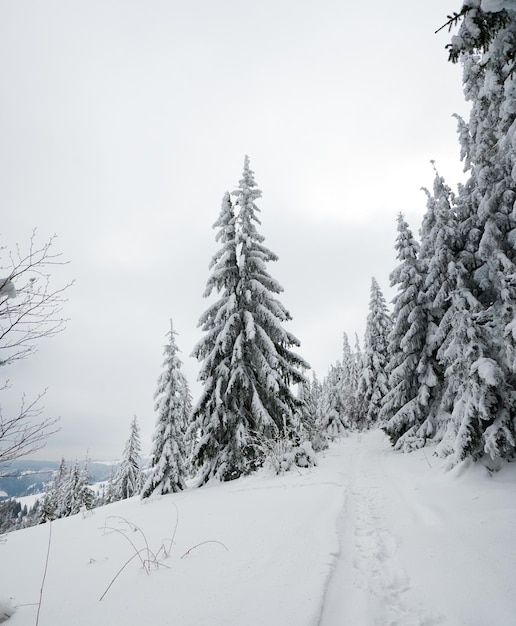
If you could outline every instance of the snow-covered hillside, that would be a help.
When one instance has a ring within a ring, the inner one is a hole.
[[[444,474],[428,448],[406,456],[393,452],[380,431],[342,439],[323,455],[317,468],[299,470],[277,477],[264,472],[224,484],[217,484],[145,501],[131,499],[100,508],[85,517],[80,515],[53,522],[48,564],[39,617],[39,626],[89,626],[93,624],[170,626],[316,626],[513,626],[516,619],[516,468],[510,465],[491,477],[482,465]],[[35,625],[50,529],[48,524],[11,533],[0,547],[0,607],[16,606],[8,626]],[[142,564],[150,556],[160,564],[151,563],[148,575]]]

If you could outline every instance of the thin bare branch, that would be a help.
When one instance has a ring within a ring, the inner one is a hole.
[[[27,357],[35,352],[39,339],[52,337],[63,330],[67,321],[61,314],[66,299],[64,295],[72,283],[54,288],[48,271],[58,265],[67,265],[61,254],[54,251],[55,234],[42,244],[37,241],[37,231],[33,230],[29,240],[28,249],[22,251],[19,245],[9,254],[5,247],[0,247],[0,366]],[[19,412],[7,417],[0,412],[0,464],[32,453],[42,448],[48,436],[56,432],[57,419],[42,416],[43,409],[41,403],[44,392],[28,403],[24,395]],[[0,389],[4,390],[9,384],[5,383]]]
[[[61,260],[61,254],[53,251],[55,235],[42,245],[36,244],[36,231],[32,232],[29,244],[29,250],[23,254],[18,246],[15,252],[8,255],[10,261],[7,265],[0,263],[0,366],[19,359],[25,358],[35,351],[37,341],[45,337],[51,337],[63,330],[67,320],[61,316],[62,308],[66,300],[64,293],[73,283],[56,288],[52,286],[48,270],[57,265],[64,265],[68,263]]]
[[[56,426],[58,418],[41,417],[43,410],[40,402],[46,391],[29,402],[23,397],[19,411],[13,416],[5,417],[0,408],[0,463],[4,463],[32,453],[42,448],[47,438],[58,430]]]

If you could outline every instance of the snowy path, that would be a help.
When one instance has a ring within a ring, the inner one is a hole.
[[[368,445],[370,436],[356,438],[347,463],[348,479],[345,487],[346,503],[338,522],[340,541],[340,552],[326,596],[320,626],[335,626],[345,624],[357,626],[431,626],[442,621],[431,617],[407,593],[411,586],[408,574],[400,558],[399,551],[400,540],[399,529],[389,511],[394,503],[401,514],[406,502],[396,502],[400,498],[385,471],[377,447]]]
[[[56,521],[52,526],[52,540],[38,626],[90,626],[94,624],[116,626],[324,626],[514,626],[516,622],[516,462],[492,477],[480,464],[462,473],[444,473],[430,451],[421,450],[407,456],[393,452],[381,431],[352,436],[333,445],[321,457],[318,466],[275,476],[265,471],[239,480],[190,490],[143,502],[136,498],[108,505],[91,513]],[[48,524],[12,533],[0,547],[0,609],[6,601],[16,608],[8,626],[34,626],[49,537]],[[162,546],[168,546],[170,554],[146,574],[134,552],[163,554]],[[110,583],[115,582],[100,602]]]
[[[514,485],[514,472],[508,467],[510,475],[489,478],[485,468],[472,468],[466,477],[443,474],[437,466],[439,462],[422,450],[410,455],[393,454],[381,432],[374,432],[342,442],[349,450],[344,462],[346,500],[338,522],[340,550],[326,593],[319,626],[511,626],[516,624],[516,584],[514,575],[516,567],[516,496],[503,481],[510,479]]]

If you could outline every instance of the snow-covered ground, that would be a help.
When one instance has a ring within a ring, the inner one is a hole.
[[[225,484],[218,484],[146,501],[133,499],[100,508],[85,517],[81,515],[53,522],[47,572],[41,602],[39,626],[133,625],[228,626],[513,626],[516,622],[516,463],[491,476],[481,465],[446,474],[428,449],[408,455],[394,454],[381,431],[348,437],[325,452],[316,468],[299,470],[277,477],[265,472]],[[0,608],[11,604],[17,609],[6,623],[10,626],[35,625],[50,530],[49,524],[12,533],[0,547]],[[161,565],[151,564],[149,574],[142,565],[151,552]],[[163,558],[162,544],[170,554]]]

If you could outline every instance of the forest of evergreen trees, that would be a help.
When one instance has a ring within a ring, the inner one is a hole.
[[[263,243],[257,203],[261,195],[247,156],[237,190],[225,194],[215,226],[219,250],[212,258],[205,294],[212,302],[198,321],[204,335],[192,352],[200,364],[201,395],[194,405],[178,354],[175,331],[171,327],[155,398],[157,418],[150,468],[142,474],[138,427],[135,418],[120,467],[99,501],[107,502],[139,494],[143,497],[185,489],[187,478],[199,487],[211,479],[232,480],[268,463],[278,471],[315,462],[314,452],[326,448],[327,442],[351,431],[382,427],[395,449],[406,452],[428,445],[452,467],[467,459],[484,460],[492,470],[514,457],[516,432],[516,82],[516,14],[503,1],[491,11],[481,9],[479,1],[467,0],[460,13],[449,16],[448,27],[459,27],[448,46],[450,62],[461,62],[465,97],[472,107],[468,121],[457,117],[460,155],[467,178],[454,192],[435,167],[434,189],[426,191],[426,210],[417,239],[403,215],[398,215],[396,244],[397,264],[389,278],[396,292],[390,311],[377,281],[373,277],[366,330],[362,346],[344,334],[341,358],[320,382],[297,351],[301,342],[283,327],[292,317],[278,299],[283,289],[269,273],[268,264],[278,259]],[[63,463],[38,510],[37,521],[52,519],[92,506],[94,501],[79,466],[66,470]]]
[[[502,460],[514,458],[516,428],[516,324],[514,320],[516,292],[516,212],[515,68],[516,26],[513,12],[501,5],[483,11],[478,2],[467,1],[460,13],[449,15],[448,28],[459,26],[448,47],[450,61],[462,63],[464,92],[472,110],[468,121],[457,117],[460,152],[467,178],[454,193],[436,169],[433,189],[427,192],[427,207],[417,241],[402,214],[398,218],[398,234],[395,242],[398,264],[391,273],[391,286],[397,290],[391,312],[374,277],[362,351],[357,340],[353,351],[344,335],[342,360],[332,366],[323,382],[306,378],[307,364],[290,349],[300,345],[282,326],[291,317],[276,297],[282,289],[268,273],[265,265],[277,257],[263,245],[255,201],[260,197],[246,156],[243,177],[236,192],[225,195],[216,227],[221,248],[212,261],[206,296],[216,292],[217,299],[199,320],[205,335],[193,352],[201,362],[202,395],[194,408],[186,436],[192,447],[191,463],[200,485],[214,475],[224,480],[236,477],[264,463],[265,441],[288,440],[293,450],[303,440],[320,449],[325,439],[341,436],[348,430],[382,426],[397,450],[409,451],[432,443],[436,454],[448,458],[450,467],[466,459],[489,459],[493,468]]]

